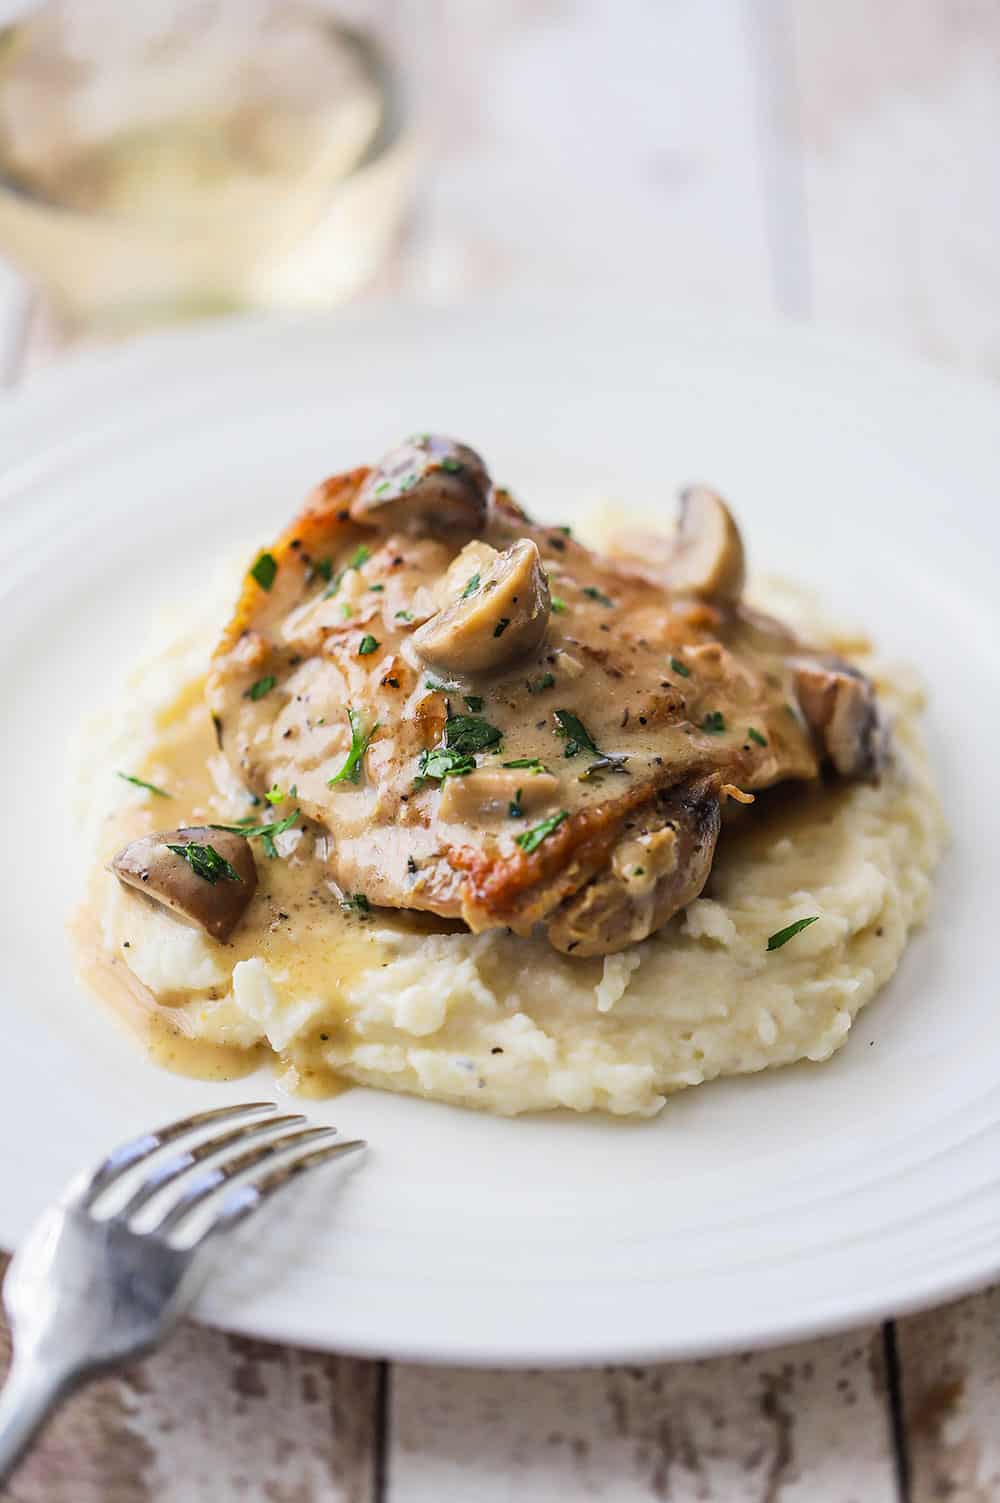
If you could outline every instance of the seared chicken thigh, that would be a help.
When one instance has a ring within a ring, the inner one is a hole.
[[[257,558],[215,655],[207,693],[222,747],[237,776],[257,795],[293,789],[296,805],[327,832],[329,878],[373,904],[426,910],[482,930],[502,925],[525,934],[542,925],[554,947],[576,955],[612,953],[649,935],[700,892],[711,868],[723,802],[787,780],[817,779],[826,764],[844,776],[874,777],[885,754],[886,739],[872,686],[841,659],[813,653],[780,624],[741,605],[744,549],[724,502],[705,488],[686,493],[675,542],[651,540],[607,558],[580,544],[563,528],[535,525],[505,491],[494,489],[481,459],[465,445],[420,434],[373,469],[362,468],[323,482],[279,541]]]

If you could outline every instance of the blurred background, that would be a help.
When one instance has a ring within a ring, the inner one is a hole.
[[[245,308],[310,308],[387,295],[427,302],[458,300],[518,285],[578,287],[583,298],[618,290],[678,307],[737,314],[779,314],[857,330],[933,359],[1000,375],[1000,7],[995,0],[514,0],[65,0],[41,5],[0,0],[0,307],[9,367],[15,342],[30,368],[77,340],[120,338],[155,324]]]

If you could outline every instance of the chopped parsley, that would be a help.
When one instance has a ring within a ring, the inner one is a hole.
[[[398,610],[395,614],[395,619],[405,622],[412,622],[414,618],[412,613],[404,609],[402,610]]]
[[[167,843],[167,848],[187,861],[195,873],[213,886],[222,878],[238,882],[243,880],[229,861],[222,857],[212,844],[191,843],[177,844]]]
[[[259,838],[268,857],[274,859],[278,854],[273,837],[283,833],[294,825],[299,817],[301,811],[297,808],[288,815],[277,821],[258,826],[252,819],[241,820],[232,825],[212,824],[210,828],[242,835],[248,840]]]
[[[568,609],[566,601],[557,595],[552,595],[550,603],[552,612],[558,614],[565,613]]]
[[[352,912],[363,918],[370,916],[371,906],[367,896],[363,893],[354,893],[344,898],[341,902],[341,908],[346,912]]]
[[[371,555],[370,549],[364,544],[360,544],[343,569],[338,572],[324,592],[323,598],[329,598],[336,595],[340,588],[345,576],[349,571],[359,569],[367,562]]]
[[[369,592],[382,593],[385,587],[383,583],[374,583],[368,586]]]
[[[580,776],[581,782],[589,779],[592,775],[605,769],[628,776],[625,764],[629,758],[623,755],[604,753],[598,748],[586,728],[576,715],[567,710],[557,710],[554,715],[557,722],[557,735],[565,738],[566,744],[564,754],[566,758],[573,758],[582,750],[591,753],[595,759]]]
[[[275,675],[267,675],[254,682],[246,692],[246,697],[255,702],[260,700],[274,688],[277,681]]]
[[[313,574],[317,575],[324,579],[328,584],[332,578],[332,559],[328,557],[324,559],[312,562],[311,566]]]
[[[721,734],[727,729],[722,711],[710,711],[704,717],[701,723],[701,729],[708,734]]]
[[[373,736],[379,727],[379,722],[375,722],[366,734],[362,731],[361,713],[348,706],[347,716],[352,735],[350,748],[346,759],[340,770],[328,780],[328,787],[343,781],[357,783],[360,779],[362,760]]]
[[[566,709],[558,709],[553,713],[558,726],[556,734],[566,739],[564,754],[568,759],[575,756],[583,749],[600,756],[599,750],[586,728],[576,715]]]
[[[463,599],[467,598],[480,588],[481,576],[477,570],[468,580],[463,590],[460,598]]]
[[[494,628],[493,637],[498,638],[502,636],[510,624],[510,618],[500,618]]]
[[[375,652],[379,645],[379,641],[370,634],[364,634],[358,647],[358,655],[361,656],[369,655]]]
[[[523,789],[519,788],[516,792],[514,799],[509,803],[508,810],[509,817],[515,819],[522,818],[524,814],[521,804]]]
[[[568,525],[560,525],[557,530],[564,534],[567,537],[572,536],[572,528]]]
[[[749,727],[747,732],[748,738],[759,746],[766,747],[768,743],[765,737],[757,730],[753,727]]]
[[[561,810],[544,820],[539,824],[514,838],[516,843],[527,854],[531,853],[568,818],[568,811]]]
[[[484,704],[484,700],[482,696],[476,695],[463,695],[464,701],[468,709],[474,713],[478,713],[482,711]]]
[[[116,774],[119,778],[135,786],[148,791],[159,797],[168,798],[173,796],[160,787],[135,776],[117,770]]]
[[[556,681],[554,675],[550,672],[546,672],[535,679],[527,681],[527,687],[530,694],[537,694],[553,687]]]
[[[440,467],[444,472],[456,474],[462,472],[464,468],[463,463],[452,457],[446,457],[440,461]]]
[[[474,756],[439,746],[433,750],[423,750],[418,760],[415,786],[420,787],[428,780],[443,782],[447,778],[453,776],[464,776],[476,769],[476,761]]]
[[[533,774],[545,773],[549,771],[540,759],[524,757],[505,762],[501,765],[505,768],[523,769],[529,771]]]
[[[692,675],[689,667],[675,657],[671,657],[670,662],[670,667],[675,673],[684,678],[688,678]]]
[[[286,796],[285,792],[275,783],[265,796],[267,802],[273,805],[283,802]]]
[[[817,921],[819,916],[815,915],[798,920],[768,937],[767,948],[769,952],[779,949],[798,934]]]
[[[484,719],[469,715],[448,715],[445,727],[445,745],[447,749],[470,755],[496,745],[502,740],[502,732]]]
[[[444,693],[448,692],[449,686],[439,681],[428,678],[425,681],[425,688],[430,691]]]
[[[262,589],[269,592],[273,585],[278,569],[278,564],[271,552],[262,552],[249,571],[251,575]]]
[[[588,586],[583,588],[583,594],[595,601],[606,607],[613,607],[615,602],[595,586]]]

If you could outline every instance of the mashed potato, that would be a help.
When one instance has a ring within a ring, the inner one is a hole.
[[[286,1085],[312,1089],[331,1073],[357,1082],[507,1114],[561,1107],[646,1116],[659,1111],[670,1093],[714,1078],[804,1060],[823,1061],[844,1044],[855,1016],[894,972],[911,929],[925,917],[944,829],[920,731],[921,693],[908,674],[853,655],[876,681],[894,727],[896,757],[880,784],[773,793],[723,833],[706,893],[652,938],[620,954],[589,961],[559,955],[544,941],[491,933],[442,932],[384,911],[362,925],[332,913],[328,941],[330,985],[296,969],[294,946],[285,953],[269,935],[257,954],[219,945],[118,884],[101,866],[122,831],[156,827],[156,797],[113,779],[111,768],[158,768],[164,727],[197,708],[211,628],[182,631],[134,677],[119,711],[89,736],[86,779],[89,807],[103,814],[92,834],[100,852],[89,898],[103,953],[150,1006],[162,1002],[176,1036],[233,1051],[280,1055]],[[775,610],[817,642],[832,641],[801,597],[757,591],[755,602]],[[213,808],[231,812],[238,797],[221,758],[213,759]],[[782,947],[768,952],[768,938],[804,917],[816,920]],[[289,831],[281,855],[292,860],[301,831]]]

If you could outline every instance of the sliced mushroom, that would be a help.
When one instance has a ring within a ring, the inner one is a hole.
[[[730,601],[739,599],[745,580],[745,560],[741,536],[729,509],[715,492],[703,486],[693,486],[682,492],[678,522],[667,582],[675,590],[708,598]]]
[[[477,674],[489,672],[539,647],[545,635],[551,606],[548,583],[535,542],[523,538],[501,553],[483,576],[469,581],[472,588],[421,626],[410,640],[424,663],[443,672],[457,674]]]
[[[875,777],[881,769],[888,754],[888,732],[882,717],[873,685],[860,671],[833,655],[798,663],[795,678],[796,692],[802,712],[836,771],[846,777]]]
[[[440,435],[416,435],[384,457],[367,478],[349,509],[353,520],[390,531],[452,535],[456,532],[479,534],[486,525],[492,481],[480,456],[468,446]]]
[[[111,869],[122,883],[138,890],[186,922],[203,929],[216,940],[226,940],[249,905],[257,885],[257,870],[249,842],[241,835],[208,827],[184,827],[143,837],[132,842],[113,858]],[[183,849],[190,849],[191,856],[183,855]]]
[[[721,820],[718,779],[715,775],[664,791],[635,817],[635,826],[618,843],[607,866],[557,910],[548,930],[549,940],[559,950],[581,957],[614,953],[644,939],[700,894],[711,868]]]
[[[439,818],[448,821],[468,821],[476,824],[534,816],[543,808],[556,806],[560,788],[559,779],[550,773],[498,768],[481,768],[464,776],[450,777],[445,782],[439,807]]]
[[[611,552],[626,563],[630,571],[680,594],[723,602],[736,602],[740,597],[745,579],[745,557],[740,533],[728,508],[716,493],[703,486],[694,486],[682,492],[677,527],[673,537],[640,531],[630,532],[611,540]]]

